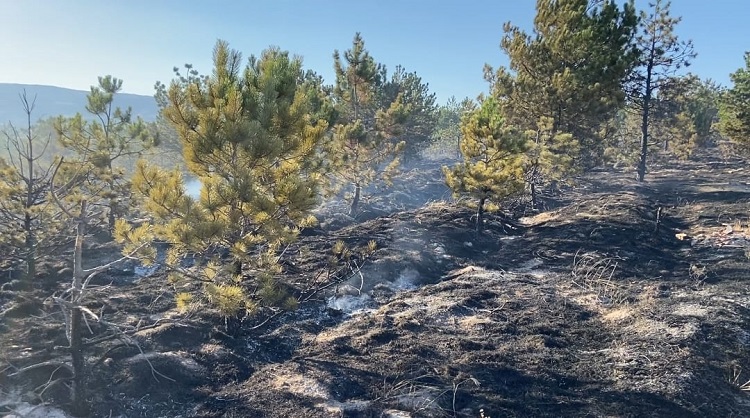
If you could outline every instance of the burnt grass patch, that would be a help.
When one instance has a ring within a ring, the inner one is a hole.
[[[87,357],[93,416],[162,417],[304,416],[309,417],[480,417],[480,409],[490,417],[669,417],[750,416],[750,397],[740,386],[750,378],[750,294],[747,280],[750,226],[750,173],[744,161],[726,161],[707,153],[695,161],[654,167],[643,184],[635,183],[632,173],[607,169],[579,178],[577,186],[545,196],[545,212],[526,214],[521,206],[487,216],[483,234],[474,233],[473,211],[455,204],[427,199],[428,194],[446,196],[437,167],[409,171],[391,192],[376,193],[364,203],[367,212],[356,219],[341,218],[305,232],[282,256],[284,272],[278,279],[300,296],[300,308],[291,312],[261,311],[258,316],[226,324],[208,308],[179,313],[174,306],[175,290],[160,273],[138,279],[116,272],[98,278],[92,308],[128,332],[128,339],[112,339],[90,347]],[[47,278],[26,290],[7,285],[0,292],[0,393],[28,392],[67,372],[47,366],[14,376],[24,366],[64,358],[65,335],[58,313],[43,301],[67,282],[64,271],[52,269]],[[331,266],[332,247],[339,239],[356,255],[351,258],[361,272]],[[65,386],[56,384],[39,397],[25,400],[64,406],[68,401]],[[332,299],[367,295],[370,301],[354,311],[330,307]],[[90,338],[106,335],[107,326],[92,321]],[[372,240],[378,248],[371,254],[360,253]],[[109,253],[100,247],[91,256],[107,257]],[[409,185],[419,184],[419,193],[409,193]]]

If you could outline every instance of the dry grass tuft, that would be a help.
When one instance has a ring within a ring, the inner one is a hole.
[[[620,284],[614,280],[621,258],[606,256],[595,251],[591,252],[583,252],[578,251],[574,257],[571,273],[573,279],[572,283],[579,288],[592,291],[598,296],[600,300],[606,304],[618,304],[624,302],[627,298],[626,293]]]

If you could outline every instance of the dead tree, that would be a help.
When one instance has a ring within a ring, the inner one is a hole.
[[[134,258],[140,247],[111,262],[90,268],[84,268],[83,261],[84,244],[89,232],[89,228],[97,222],[103,222],[103,211],[92,210],[93,206],[87,198],[79,198],[73,203],[67,203],[58,195],[70,193],[85,176],[79,172],[73,173],[67,183],[58,187],[54,186],[55,179],[64,160],[60,158],[52,174],[52,185],[50,196],[64,217],[75,225],[75,236],[73,256],[73,273],[70,287],[52,296],[53,300],[62,313],[68,345],[62,348],[70,354],[70,361],[48,361],[28,366],[16,371],[14,376],[39,367],[57,366],[67,369],[71,376],[51,381],[49,385],[64,382],[70,383],[71,395],[71,412],[77,416],[88,416],[90,409],[87,400],[87,368],[85,358],[85,352],[88,347],[113,339],[121,339],[125,344],[140,347],[131,336],[136,332],[155,326],[165,321],[158,321],[150,326],[122,327],[104,320],[101,315],[94,312],[85,305],[92,298],[91,283],[96,276],[126,260]],[[89,322],[96,322],[104,327],[104,333],[95,334]],[[151,368],[154,378],[158,375],[165,377]],[[86,333],[91,336],[87,341],[84,337]]]

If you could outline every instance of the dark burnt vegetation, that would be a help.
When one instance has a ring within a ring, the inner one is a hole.
[[[749,176],[738,164],[695,163],[655,170],[646,188],[636,182],[631,173],[599,172],[578,178],[578,186],[560,193],[549,211],[525,217],[490,213],[483,234],[475,234],[472,209],[440,202],[343,227],[305,233],[280,257],[285,272],[277,277],[301,300],[297,310],[277,315],[271,307],[237,323],[230,333],[223,325],[220,314],[204,308],[180,313],[174,308],[175,289],[158,273],[142,278],[112,274],[103,275],[90,308],[130,331],[138,346],[113,339],[91,348],[87,356],[100,414],[112,410],[130,414],[215,416],[254,414],[302,413],[308,416],[376,416],[387,410],[408,411],[414,416],[475,415],[480,408],[495,415],[535,416],[624,415],[693,416],[740,413],[745,409],[741,390],[742,365],[750,356],[742,336],[750,318],[743,306],[747,259],[739,249],[719,246],[730,217],[741,214],[748,200],[730,193],[732,187],[722,179],[728,169],[736,176]],[[4,315],[4,387],[45,385],[51,375],[64,378],[67,372],[50,365],[21,375],[10,375],[27,365],[55,361],[66,338],[53,313],[42,305],[25,315]],[[575,260],[585,254],[617,263],[613,270],[584,282],[574,277]],[[329,302],[346,296],[371,297],[361,313],[352,313]],[[59,285],[51,280],[31,292],[5,291],[13,300],[43,298]],[[65,404],[68,393],[60,385],[41,394],[46,403]],[[409,276],[416,286],[400,291],[389,284],[400,276]],[[348,260],[334,254],[337,241],[352,252]],[[92,323],[93,339],[107,334],[105,325]],[[99,244],[89,248],[92,257],[110,252]],[[707,266],[705,281],[695,277],[694,266]],[[686,171],[696,177],[684,183],[672,180]],[[377,244],[374,252],[366,251],[371,240]],[[707,186],[727,189],[719,194]],[[705,154],[709,163],[717,154]]]
[[[288,52],[273,46],[245,60],[224,41],[217,41],[209,76],[185,64],[168,84],[156,83],[160,121],[147,123],[112,105],[123,81],[107,75],[90,92],[87,117],[54,118],[47,139],[31,121],[33,102],[21,96],[29,121],[24,130],[10,129],[0,167],[0,412],[13,415],[136,416],[484,417],[491,416],[748,416],[750,344],[747,273],[750,261],[750,176],[745,155],[747,69],[733,73],[734,88],[724,91],[712,81],[675,73],[694,57],[690,43],[677,40],[668,2],[657,1],[639,16],[632,3],[568,1],[538,2],[532,33],[507,22],[501,42],[509,67],[485,68],[489,94],[440,106],[420,77],[398,65],[392,73],[369,53],[359,32],[347,50],[333,52],[334,81],[330,84]]]

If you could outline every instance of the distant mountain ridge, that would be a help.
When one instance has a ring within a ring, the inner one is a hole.
[[[0,125],[5,125],[10,122],[16,125],[26,124],[26,117],[19,96],[25,89],[30,102],[36,97],[36,103],[32,117],[34,121],[41,119],[60,115],[67,116],[73,116],[80,111],[86,118],[87,114],[85,107],[87,103],[86,97],[90,91],[84,91],[45,85],[40,85],[5,83],[0,83]],[[154,121],[158,114],[158,107],[153,96],[149,96],[123,93],[118,93],[115,97],[115,105],[124,109],[128,107],[132,108],[133,116],[139,116],[148,121]]]

